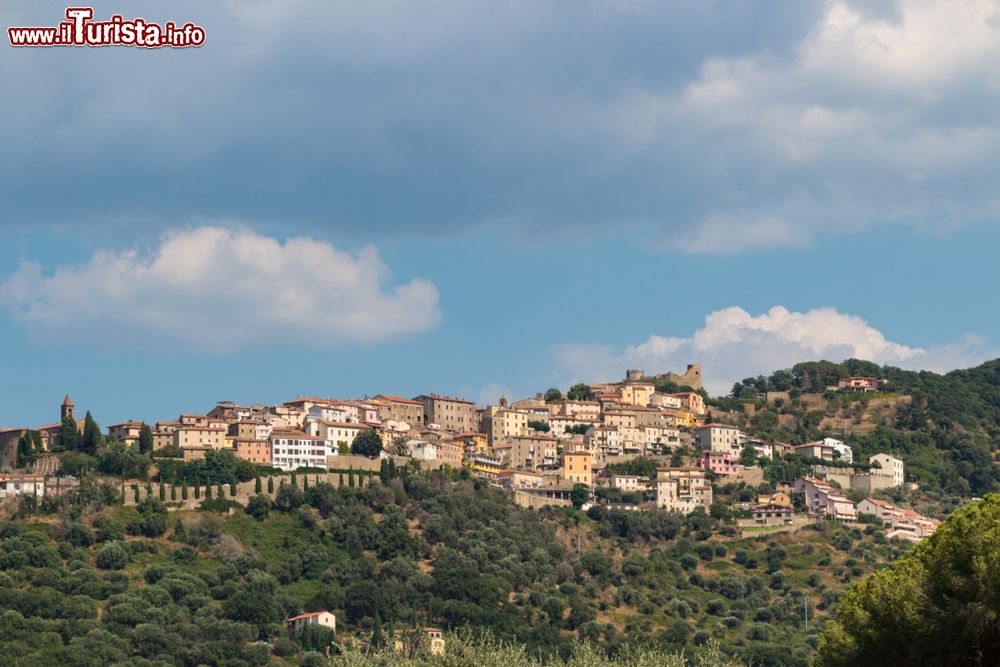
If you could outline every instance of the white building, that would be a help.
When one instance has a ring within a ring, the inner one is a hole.
[[[704,470],[700,468],[680,467],[678,468],[661,468],[657,469],[656,490],[656,503],[657,507],[665,510],[687,514],[699,508],[703,508],[707,511],[712,502],[712,490],[710,482],[706,479]]]
[[[336,450],[331,448],[330,442],[320,437],[310,435],[302,431],[274,431],[270,437],[271,449],[271,465],[281,470],[290,471],[305,467],[327,469],[327,456],[336,455]]]
[[[335,633],[336,629],[336,619],[334,614],[326,611],[309,613],[290,618],[286,620],[286,627],[297,635],[302,633],[305,628],[310,625],[315,625],[328,628]]]
[[[876,467],[871,470],[871,475],[880,475],[891,476],[893,481],[892,486],[901,486],[905,483],[904,466],[902,459],[885,453],[881,453],[869,457],[869,463],[874,464],[878,463],[880,467]]]
[[[42,497],[45,493],[45,484],[44,477],[40,476],[7,474],[5,475],[0,475],[0,499],[21,495]]]

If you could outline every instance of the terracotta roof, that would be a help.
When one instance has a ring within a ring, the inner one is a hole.
[[[434,394],[422,394],[414,398],[414,400],[424,397],[433,399],[438,400],[462,403],[473,405],[475,404],[471,401],[455,397],[451,397]]]
[[[393,402],[404,403],[418,405],[423,405],[422,402],[393,395],[380,394],[373,397],[376,399],[381,398]]]
[[[329,612],[323,611],[318,611],[320,612],[315,612],[303,614],[287,619],[286,622],[290,622],[301,619],[308,618],[316,617]]]

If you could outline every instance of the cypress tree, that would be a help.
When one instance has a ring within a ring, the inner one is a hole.
[[[183,484],[182,482],[181,496],[183,501],[189,500],[188,499],[188,487],[186,482],[184,482]]]
[[[308,476],[304,474],[303,481],[303,491],[307,491],[309,487]]]
[[[342,488],[343,487],[345,482],[344,477],[343,471],[339,471],[338,484],[338,488]]]
[[[132,484],[132,489],[135,503],[138,503],[140,498],[140,494],[139,485],[137,484]]]
[[[262,494],[262,483],[261,478],[258,472],[255,479],[255,485],[254,490],[256,495]]]
[[[211,484],[206,484],[205,491],[205,499],[207,500],[211,500],[212,498],[212,488]]]
[[[235,481],[231,482],[230,483],[229,488],[231,497],[235,498],[237,494],[237,485]]]
[[[348,470],[348,484],[349,488],[353,488],[355,487],[355,483],[353,469]]]
[[[291,481],[291,487],[296,488],[297,488],[297,477],[295,472],[292,472],[290,477]]]
[[[139,439],[139,450],[140,454],[147,454],[153,451],[153,436],[152,431],[146,423],[143,423],[140,430]]]
[[[176,485],[172,482],[170,489],[170,497],[171,501],[176,501],[177,499],[177,494]]]
[[[224,499],[225,497],[223,486],[221,482],[217,484],[216,491],[216,498],[220,499]]]
[[[194,498],[196,499],[200,499],[201,497],[201,489],[200,484],[196,483],[193,488],[194,488]]]
[[[147,481],[146,490],[146,495],[148,496],[152,496],[153,491],[151,481]]]
[[[166,500],[166,493],[165,488],[162,482],[159,485],[159,499],[161,502]]]
[[[85,417],[85,422],[83,435],[79,449],[90,454],[94,454],[100,445],[104,443],[100,432],[100,428],[88,410]]]
[[[69,416],[67,416],[62,419],[59,442],[62,450],[69,451],[79,449],[80,441],[80,436],[75,419]]]
[[[382,628],[382,624],[380,615],[377,611],[374,618],[371,645],[376,650],[383,648],[385,644],[385,640]]]
[[[267,486],[267,490],[268,494],[273,494],[274,492],[274,487],[273,476],[268,475],[268,479]]]

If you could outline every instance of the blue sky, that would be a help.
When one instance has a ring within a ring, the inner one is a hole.
[[[0,408],[0,426],[53,422],[65,392],[104,422],[165,419],[224,400],[275,402],[301,393],[344,396],[435,391],[485,401],[585,380],[613,379],[631,365],[661,372],[699,360],[713,392],[737,379],[810,358],[858,355],[908,367],[947,370],[998,356],[996,183],[1000,158],[995,65],[1000,47],[995,3],[922,1],[761,3],[533,2],[320,3],[234,0],[224,3],[98,3],[94,14],[200,23],[209,36],[200,50],[0,49],[3,124],[0,130],[0,340],[7,390]],[[65,5],[13,1],[0,8],[4,25],[55,25]]]

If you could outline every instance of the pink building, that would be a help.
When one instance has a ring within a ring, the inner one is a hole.
[[[743,468],[733,458],[733,454],[725,451],[703,451],[701,455],[700,466],[721,476],[737,476],[741,474]]]
[[[810,514],[828,517],[837,520],[846,520],[853,521],[857,519],[857,511],[854,504],[838,489],[825,481],[806,476],[797,479],[794,486],[795,492],[803,495],[806,507]]]

